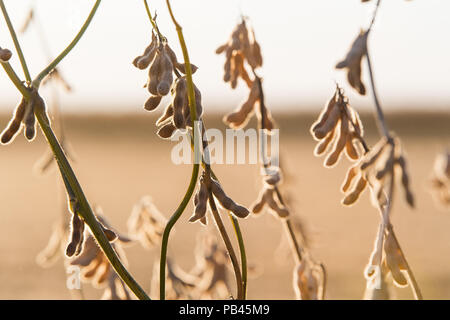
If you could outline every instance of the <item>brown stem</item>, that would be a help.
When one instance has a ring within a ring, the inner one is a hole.
[[[394,194],[394,173],[392,172],[390,184],[388,192],[386,196],[387,202],[386,206],[383,208],[381,204],[378,201],[378,209],[380,212],[382,219],[382,224],[383,230],[382,235],[384,235],[384,230],[386,230],[391,234],[399,249],[403,259],[406,265],[406,270],[410,281],[411,289],[416,300],[423,300],[423,297],[420,288],[412,271],[412,270],[407,262],[406,258],[395,235],[392,224],[391,224],[389,219],[390,211],[392,207],[392,201]],[[374,192],[374,186],[369,181],[368,185],[372,192]],[[383,239],[381,239],[380,244],[382,248]]]
[[[214,197],[211,191],[209,193],[209,203],[215,222],[223,240],[228,252],[230,256],[236,279],[237,295],[237,300],[243,300],[243,294],[242,277],[241,272],[237,258],[229,237],[222,221],[215,202]]]
[[[289,218],[285,218],[283,223],[289,239],[290,239],[291,247],[293,251],[296,262],[302,262],[302,249],[298,242],[293,229],[292,224]],[[263,91],[261,78],[257,74],[253,68],[253,73],[258,85],[259,95],[259,103],[261,118],[259,124],[261,130],[266,129],[264,121],[266,110],[264,99],[264,91]],[[279,200],[282,205],[286,206],[281,193],[278,187],[274,185],[274,189]],[[262,148],[266,148],[263,142],[261,143]],[[264,163],[264,167],[267,167],[267,163]],[[262,151],[262,154],[265,155],[265,151]]]
[[[381,0],[378,0],[376,4],[374,12],[372,18],[371,22],[367,31],[368,32],[370,32],[374,24],[378,11],[379,7],[381,3]]]
[[[380,133],[389,139],[391,138],[389,132],[387,125],[381,105],[379,101],[376,89],[375,84],[372,66],[370,56],[368,50],[366,50],[366,59],[369,71],[370,80],[372,89],[372,92],[376,109],[377,117],[378,120],[377,123]]]

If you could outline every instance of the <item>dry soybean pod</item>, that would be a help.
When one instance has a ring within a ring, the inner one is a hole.
[[[373,165],[378,159],[384,151],[387,144],[386,145],[387,140],[384,136],[367,155],[362,159],[361,164],[361,170],[364,170]]]
[[[211,190],[215,197],[219,202],[222,206],[224,208],[230,211],[238,217],[243,218],[247,217],[249,213],[249,212],[246,208],[235,203],[231,198],[227,196],[222,188],[219,183],[215,180],[211,178]]]
[[[7,127],[3,132],[1,136],[1,140],[2,144],[6,144],[13,140],[13,139],[18,132],[21,126],[22,121],[25,114],[25,111],[27,103],[25,99],[23,97],[15,110],[14,115],[12,119],[9,123]]]
[[[151,95],[146,101],[144,105],[144,109],[148,111],[152,111],[156,109],[161,101],[162,97],[157,95]]]
[[[327,134],[335,128],[337,124],[340,119],[340,113],[341,115],[340,108],[336,107],[333,107],[330,112],[328,116],[324,122],[320,127],[315,128],[314,132],[313,133],[315,138],[319,140],[323,139]]]
[[[354,204],[358,199],[361,194],[365,188],[367,184],[367,181],[362,174],[361,174],[354,188],[350,193],[346,195],[342,201],[343,204],[348,206]]]
[[[34,112],[36,101],[33,97],[27,105],[24,118],[25,129],[24,134],[27,139],[27,140],[31,141],[35,138],[36,132],[36,124]]]
[[[400,286],[405,286],[408,284],[407,280],[401,271],[401,269],[406,270],[405,264],[402,257],[399,253],[395,242],[392,238],[392,234],[388,233],[385,238],[384,247],[386,255],[386,261],[387,265],[390,270],[396,284]]]
[[[350,167],[347,172],[346,175],[344,182],[341,187],[342,192],[346,193],[354,179],[358,174],[360,170],[358,165],[356,165],[351,167]]]
[[[314,154],[317,156],[319,156],[323,154],[328,148],[328,147],[335,137],[336,131],[336,126],[332,131],[328,133],[328,135],[317,144],[314,150]]]
[[[161,52],[160,72],[158,78],[158,80],[157,91],[159,95],[164,96],[168,94],[173,81],[173,65],[168,54],[166,53],[164,49]]]
[[[156,121],[156,125],[158,126],[164,122],[166,120],[173,116],[174,110],[172,104],[169,104],[165,109],[163,115]]]
[[[158,48],[157,51],[153,60],[151,63],[149,70],[148,77],[147,90],[153,95],[159,95],[158,92],[157,88],[159,83],[159,79],[161,71],[161,67],[162,57],[161,53]]]
[[[257,200],[252,204],[251,208],[251,212],[255,214],[257,214],[261,212],[261,211],[264,207],[266,203],[265,195],[266,189],[263,189],[258,196]]]
[[[332,98],[328,101],[327,105],[321,112],[317,121],[313,124],[311,128],[311,132],[316,139],[322,139],[315,136],[315,132],[321,127],[324,125],[328,118],[332,110],[335,108],[336,104],[336,92],[335,92]]]
[[[173,121],[174,125],[178,128],[185,128],[185,117],[183,113],[184,106],[188,104],[187,97],[186,86],[186,82],[184,78],[179,78],[176,82],[174,89],[174,94],[172,103],[173,107]]]
[[[159,128],[158,132],[157,130],[157,135],[164,139],[167,139],[171,137],[175,131],[176,129],[175,125],[171,122],[170,122]]]
[[[274,198],[274,189],[266,189],[265,196],[265,200],[267,204],[280,218],[284,218],[289,216],[289,212],[287,208],[277,202]]]
[[[390,149],[389,154],[383,166],[380,170],[377,171],[375,176],[377,180],[383,180],[386,175],[389,174],[393,174],[394,166],[395,161],[394,154],[395,149],[394,146],[390,145]]]
[[[346,152],[347,157],[351,160],[357,160],[359,159],[359,155],[357,150],[353,142],[353,140],[355,137],[353,132],[352,132],[347,135],[346,148],[345,150]]]
[[[80,218],[77,213],[73,213],[72,217],[71,226],[71,240],[67,246],[66,249],[66,254],[68,257],[72,257],[76,252],[80,242],[81,238],[81,231],[83,227],[82,226],[84,223]]]
[[[337,137],[332,151],[328,156],[325,161],[325,166],[327,167],[331,167],[337,163],[343,150],[345,147],[347,141],[348,131],[348,122],[343,119],[341,119],[340,124],[340,130],[339,137]]]
[[[208,190],[206,185],[202,180],[200,183],[200,187],[198,192],[195,196],[194,201],[195,207],[193,216],[189,219],[189,222],[194,222],[198,220],[200,220],[205,217],[207,207],[208,195]]]

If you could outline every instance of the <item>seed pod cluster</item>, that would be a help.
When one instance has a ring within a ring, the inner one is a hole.
[[[25,128],[24,133],[25,137],[30,141],[34,139],[36,135],[36,121],[34,113],[36,109],[45,109],[45,103],[38,93],[34,88],[31,92],[31,96],[28,101],[23,98],[22,99],[17,107],[16,107],[13,118],[10,121],[8,125],[4,130],[1,135],[1,144],[7,144],[13,141],[15,137],[20,131],[23,123]]]
[[[135,205],[127,222],[128,231],[129,235],[138,239],[145,248],[150,249],[156,246],[160,241],[167,222],[166,218],[157,208],[150,197],[146,196],[141,199],[138,204]]]
[[[383,195],[384,185],[385,178],[395,179],[397,172],[400,177],[405,194],[405,201],[412,207],[414,207],[414,197],[410,188],[409,177],[407,169],[406,162],[401,150],[400,141],[396,138],[382,138],[373,148],[373,149],[362,158],[360,164],[360,169],[365,173],[366,177],[372,178],[374,181],[373,185],[374,185],[376,201],[383,203],[384,193]]]
[[[76,206],[71,204],[70,209],[72,216],[70,232],[70,240],[66,248],[66,257],[78,256],[82,252],[84,237],[85,224],[83,220],[79,215]],[[108,241],[112,242],[117,239],[117,234],[106,226],[104,218],[97,216],[97,221],[104,233],[108,240]],[[94,210],[97,212],[101,212],[101,208],[98,207]]]
[[[408,281],[404,274],[408,267],[404,256],[394,235],[392,228],[385,228],[382,232],[381,237],[378,235],[374,244],[374,249],[364,272],[367,280],[375,284],[381,282],[383,277],[385,277],[390,273],[392,277],[394,284],[400,287],[408,286]],[[383,246],[379,246],[381,241],[383,241]]]
[[[431,179],[431,184],[433,195],[437,203],[444,208],[450,208],[450,152],[448,150],[438,155],[435,161],[432,180]]]
[[[162,41],[152,32],[152,41],[141,56],[136,57],[133,61],[133,65],[137,68],[142,70],[148,68],[148,80],[145,86],[151,95],[145,103],[144,108],[149,111],[155,110],[158,106],[163,96],[167,95],[169,92],[173,82],[173,73],[175,69],[182,73],[186,74],[185,65],[178,62],[176,55],[166,41]],[[194,73],[197,69],[196,65],[191,64],[192,73]]]
[[[285,206],[280,202],[278,197],[276,194],[275,185],[265,184],[262,189],[256,201],[252,204],[251,208],[252,214],[257,214],[261,212],[263,208],[267,205],[271,213],[280,218],[285,218],[289,216],[289,211],[286,206]]]
[[[251,88],[252,82],[245,68],[245,60],[253,70],[263,65],[260,46],[256,40],[253,29],[249,28],[244,20],[236,26],[227,42],[216,49],[216,54],[220,54],[225,53],[226,59],[224,66],[224,81],[229,82],[232,88],[236,88],[238,79],[240,78],[244,80],[248,87]]]
[[[81,253],[75,258],[69,261],[69,265],[78,266],[81,268],[81,274],[83,282],[89,282],[96,287],[101,287],[105,285],[111,285],[110,276],[115,273],[115,272],[107,258],[97,244],[90,231],[86,236],[86,239]],[[126,264],[126,258],[123,250],[122,245],[130,242],[131,240],[127,237],[119,233],[115,233],[117,240],[110,244],[117,253],[121,260]],[[103,216],[97,215],[97,218],[107,231],[112,229]]]
[[[363,300],[389,300],[391,295],[389,289],[389,285],[387,281],[389,271],[384,260],[383,261],[380,270],[381,273],[378,279],[373,276],[367,279],[367,285],[364,294]]]
[[[207,185],[203,176],[200,179],[199,183],[199,187],[197,192],[194,197],[194,212],[190,219],[189,218],[189,222],[195,222],[199,220],[203,225],[207,224],[206,214],[207,208],[208,203],[209,193]]]
[[[357,146],[360,142],[363,135],[363,127],[358,114],[349,104],[341,89],[338,86],[333,96],[327,103],[325,107],[322,111],[318,119],[311,127],[311,133],[316,140],[319,141],[314,151],[315,156],[320,156],[328,152],[323,165],[327,167],[332,167],[339,161],[341,154],[345,152],[349,160],[354,161],[359,159],[360,153]]]
[[[241,218],[246,218],[249,214],[249,210],[241,205],[238,204],[229,197],[224,191],[222,187],[219,182],[211,177],[210,180],[210,189],[212,193],[222,207],[227,210],[231,211],[236,217]]]
[[[297,300],[317,300],[321,299],[321,294],[323,282],[321,279],[322,277],[322,271],[319,265],[309,263],[306,261],[300,261],[294,269],[293,284]]]
[[[9,49],[3,48],[0,47],[0,62],[5,63],[9,61],[12,56],[12,52]]]
[[[270,111],[263,105],[261,105],[260,85],[259,80],[255,79],[252,83],[249,94],[246,100],[234,111],[223,118],[224,123],[228,125],[231,129],[239,129],[245,127],[248,122],[255,111],[256,110],[258,118],[261,119],[263,117],[264,126],[266,130],[272,130],[274,126],[272,117]],[[261,108],[263,108],[263,114],[261,114]]]
[[[342,204],[349,206],[354,204],[359,198],[362,193],[365,189],[367,185],[367,179],[364,172],[360,168],[359,163],[348,169],[343,185],[341,187],[342,191],[345,195],[342,201]]]
[[[347,69],[347,78],[350,85],[361,95],[365,95],[366,89],[361,79],[361,65],[362,59],[367,53],[367,42],[368,32],[361,30],[359,35],[353,42],[351,47],[344,60],[336,64],[336,69]]]
[[[389,230],[385,236],[384,246],[385,258],[386,264],[391,274],[395,284],[400,287],[408,286],[408,281],[403,272],[407,270],[407,263],[399,247],[399,245],[392,233]]]
[[[192,122],[188,96],[187,81],[185,76],[176,79],[171,89],[172,101],[166,108],[162,116],[157,120],[156,124],[158,127],[157,133],[161,138],[166,139],[170,138],[177,129],[186,129],[186,127],[193,127]],[[201,119],[203,112],[200,90],[194,85],[194,89],[196,108],[196,119]]]

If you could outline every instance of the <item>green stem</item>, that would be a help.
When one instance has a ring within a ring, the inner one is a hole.
[[[198,160],[194,162],[190,183],[182,201],[177,209],[170,219],[164,230],[161,247],[160,266],[160,300],[165,300],[165,277],[167,254],[167,249],[170,232],[173,227],[185,209],[193,193],[198,176],[199,168]],[[181,27],[174,18],[169,1],[167,0],[167,6],[176,28],[179,39],[180,45],[182,49],[185,63],[186,75],[188,94],[188,98],[193,129],[194,142],[198,134],[195,123],[197,119],[196,108],[196,104],[194,86],[192,78],[192,70],[187,49]],[[197,160],[197,154],[195,154],[194,159]],[[196,153],[195,149],[193,153]]]
[[[10,62],[1,62],[1,64],[3,68],[7,74],[10,79],[23,96],[28,100],[30,97],[30,93],[28,89],[27,89],[19,78],[14,70],[9,63]]]
[[[156,31],[160,40],[165,39],[161,33],[160,32],[155,20],[152,16],[148,5],[147,0],[144,0],[144,5],[146,9],[147,14],[154,30]]]
[[[93,18],[100,4],[101,0],[96,0],[96,1],[87,18],[85,22],[73,40],[46,68],[40,72],[38,76],[33,80],[32,84],[37,90],[39,87],[41,82],[59,63],[75,46],[81,38],[85,32]]]
[[[149,298],[145,292],[138,284],[123,265],[113,248],[111,246],[96,218],[72,169],[58,141],[51,128],[45,109],[41,108],[38,108],[34,111],[40,126],[53,152],[62,173],[63,179],[70,187],[68,191],[73,192],[79,205],[79,213],[90,228],[95,238],[113,267],[117,273],[139,299],[148,300]]]
[[[233,228],[237,239],[240,253],[241,261],[242,286],[242,295],[243,295],[242,299],[246,301],[247,294],[248,272],[245,244],[243,238],[239,223],[237,218],[228,212],[228,215],[232,223]],[[219,182],[218,178],[209,166],[209,171],[212,178]],[[202,165],[205,170],[207,167],[203,156],[202,161]],[[194,151],[194,143],[191,135],[191,147]],[[202,127],[205,131],[205,127],[202,121]],[[204,143],[208,143],[205,140]],[[205,145],[203,149],[206,149]]]
[[[172,20],[175,25],[176,29],[179,39],[180,44],[183,54],[186,72],[186,76],[188,93],[188,97],[192,122],[194,127],[196,118],[197,120],[196,108],[196,104],[194,86],[192,78],[192,70],[186,44],[183,35],[182,28],[176,20],[173,14],[169,0],[165,0]],[[195,140],[195,131],[194,129],[194,142]]]
[[[236,234],[236,239],[237,237],[239,247],[241,260],[242,277],[243,297],[242,299],[245,300],[247,299],[247,282],[248,274],[247,269],[248,269],[247,265],[247,261],[245,247],[242,234],[240,228],[239,223],[237,218],[232,215],[233,214],[228,213],[229,216]]]
[[[227,233],[224,225],[220,217],[217,207],[215,203],[214,197],[211,191],[209,191],[209,204],[215,221],[218,229],[220,233],[228,252],[231,260],[235,275],[236,279],[237,299],[240,300],[244,300],[243,288],[243,284],[241,272],[239,268],[239,264],[235,253],[229,237]]]
[[[175,224],[178,220],[185,209],[194,191],[198,176],[199,168],[199,164],[194,164],[193,168],[190,182],[188,188],[182,201],[175,212],[171,217],[168,222],[164,230],[162,238],[161,246],[160,269],[160,299],[165,301],[165,274],[167,255],[167,249],[169,237],[171,230]]]
[[[31,77],[24,56],[15,31],[8,14],[3,0],[0,0],[0,5],[1,9],[9,30],[12,39],[14,43],[15,48],[18,54],[19,58],[25,77],[26,81],[31,84]]]

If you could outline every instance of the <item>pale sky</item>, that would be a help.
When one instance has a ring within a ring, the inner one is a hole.
[[[259,73],[263,76],[267,102],[271,109],[286,107],[299,110],[323,104],[332,93],[335,79],[344,86],[353,106],[364,108],[372,104],[371,95],[360,97],[345,82],[345,72],[335,70],[334,65],[342,58],[361,27],[368,26],[375,1],[363,4],[358,0],[190,0],[171,0],[176,17],[182,25],[192,62],[200,67],[193,79],[202,92],[204,107],[233,109],[246,95],[247,89],[241,86],[235,91],[222,82],[224,57],[214,54],[216,47],[225,42],[242,14],[250,17],[263,52],[264,64]],[[400,106],[414,108],[437,108],[450,111],[450,0],[383,0],[369,43],[379,94],[386,109]],[[131,61],[149,45],[150,25],[141,0],[104,0],[85,35],[77,46],[61,64],[62,72],[76,90],[72,94],[62,94],[63,109],[73,111],[90,112],[99,110],[127,112],[140,111],[149,93],[142,87],[148,74],[133,67]],[[58,54],[72,39],[88,14],[94,0],[48,0],[22,1],[5,0],[6,5],[15,26],[19,27],[33,2],[53,55]],[[20,40],[33,77],[47,64],[34,23],[31,28]],[[159,27],[182,61],[182,56],[173,24],[168,15],[164,0],[149,0],[151,11],[157,10]],[[0,110],[11,109],[20,97],[4,72],[0,69]],[[4,19],[0,18],[0,46],[14,49]],[[17,55],[13,55],[11,63],[22,77]],[[369,84],[366,68],[364,64],[365,83]]]

